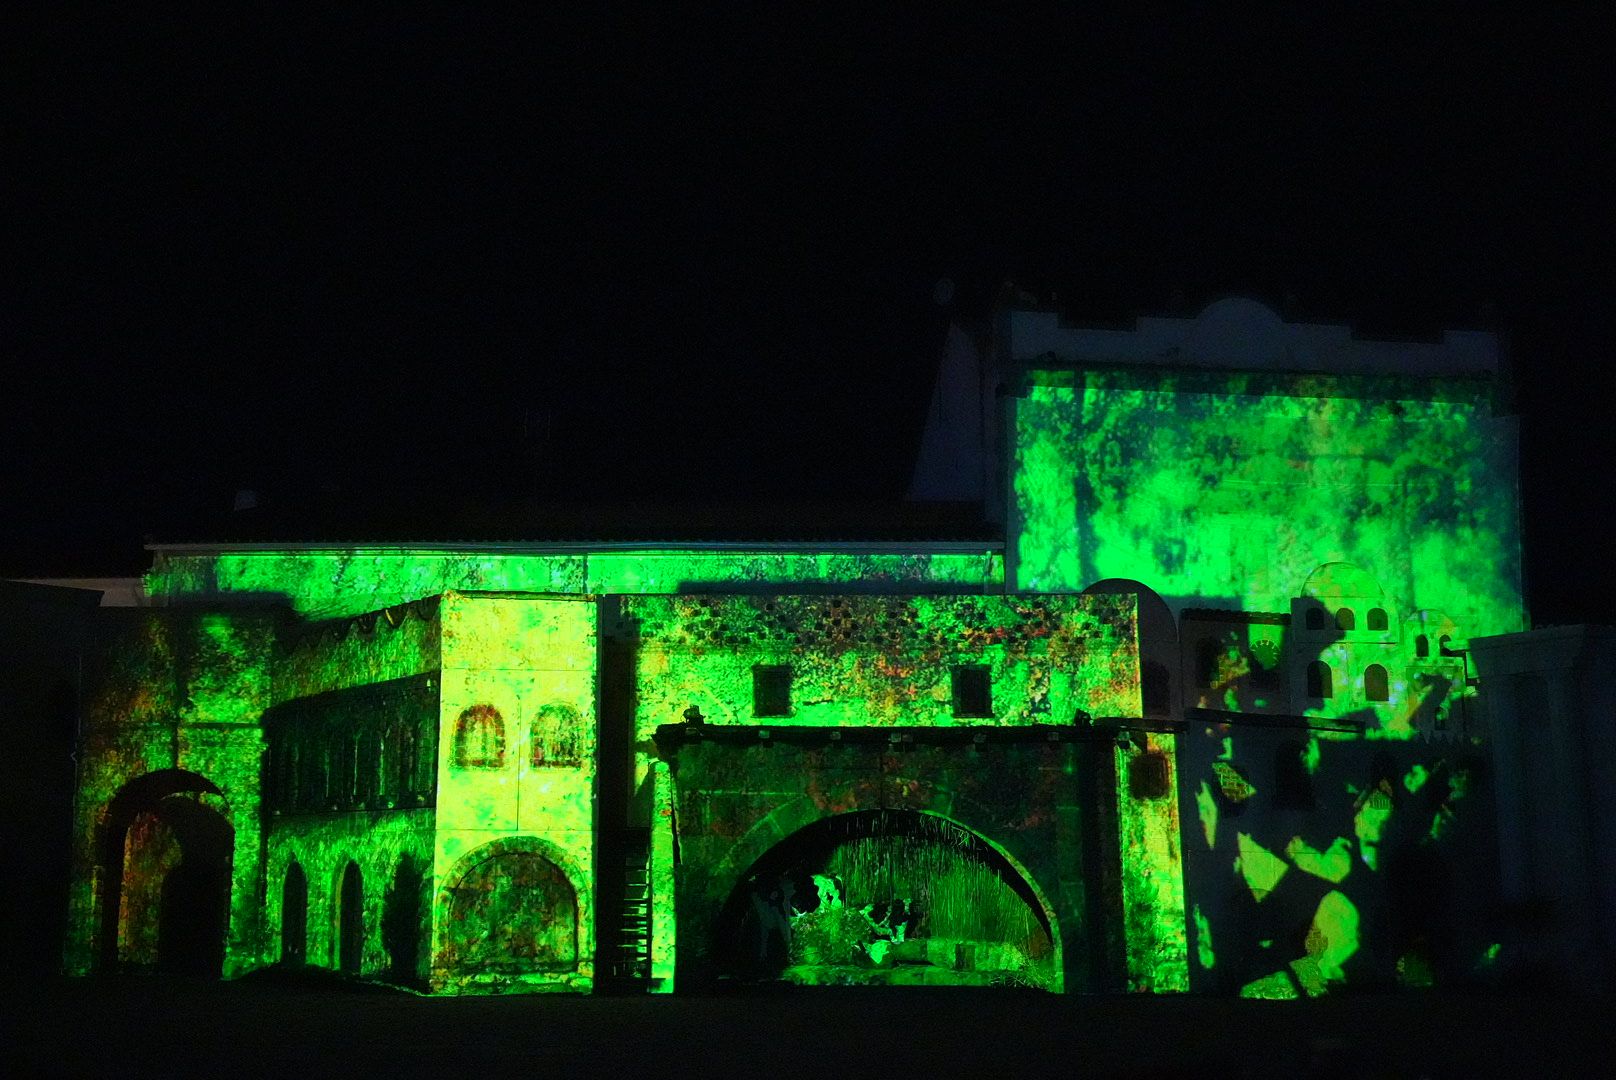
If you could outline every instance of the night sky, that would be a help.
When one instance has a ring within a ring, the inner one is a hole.
[[[1347,22],[1298,11],[1235,22],[1229,16],[990,20],[930,6],[931,22],[870,22],[868,12],[760,18],[761,9],[566,20],[519,9],[400,4],[178,17],[139,9],[56,10],[6,34],[6,232],[0,574],[130,573],[144,567],[143,538],[206,540],[240,488],[259,490],[266,511],[307,501],[427,506],[444,491],[483,500],[788,499],[899,500],[907,483],[947,320],[984,315],[1003,281],[1050,298],[1077,324],[1129,325],[1138,314],[1193,314],[1214,298],[1248,294],[1296,321],[1348,322],[1363,336],[1435,339],[1445,327],[1497,330],[1506,340],[1522,422],[1529,602],[1536,622],[1611,621],[1602,525],[1612,515],[1608,183],[1594,173],[1614,104],[1595,18],[1449,12]],[[421,538],[459,534],[424,509]],[[934,301],[941,278],[957,285],[950,307]]]

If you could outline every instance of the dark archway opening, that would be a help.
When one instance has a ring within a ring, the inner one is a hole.
[[[141,969],[215,978],[222,973],[228,927],[234,833],[226,817],[203,799],[219,795],[219,789],[200,775],[179,770],[165,770],[130,781],[111,802],[101,843],[103,879],[98,954],[101,970]]]
[[[281,947],[280,960],[283,965],[290,967],[302,967],[306,961],[307,947],[307,922],[308,888],[306,875],[299,864],[293,860],[288,866],[283,883],[281,915]]]
[[[388,979],[407,985],[418,982],[425,931],[423,893],[425,885],[423,872],[415,860],[405,855],[398,864],[384,901],[382,929],[383,944],[388,958]]]
[[[825,985],[1057,986],[1055,931],[1031,886],[1006,858],[976,834],[944,818],[913,811],[882,809],[840,815],[806,826],[763,854],[739,880],[719,915],[720,971],[731,979]]]
[[[338,939],[338,970],[345,975],[356,976],[361,975],[364,939],[363,890],[361,873],[356,863],[350,861],[344,869],[340,889]]]

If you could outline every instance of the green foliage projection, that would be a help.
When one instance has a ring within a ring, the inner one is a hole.
[[[1004,561],[994,545],[976,549],[932,552],[690,549],[584,550],[441,549],[421,547],[254,550],[233,548],[159,549],[146,580],[147,594],[164,603],[224,602],[284,605],[304,616],[317,619],[341,618],[437,595],[449,590],[551,594],[669,593],[756,590],[852,583],[899,592],[909,588],[949,586],[965,591],[1002,588]]]
[[[1315,567],[1338,560],[1373,568],[1398,612],[1442,609],[1475,635],[1523,629],[1513,423],[1495,417],[1486,387],[1478,382],[1093,369],[1032,372],[1025,396],[1014,400],[1013,589],[1024,592],[1076,591],[1097,580],[1119,577],[1144,582],[1161,595],[1246,611],[1283,610]]]
[[[723,597],[624,598],[624,632],[635,635],[639,649],[637,698],[640,736],[646,739],[659,724],[679,722],[694,706],[708,723],[825,726],[1073,723],[1079,711],[1100,717],[1138,714],[1138,667],[1130,597],[1027,598],[935,596]],[[784,716],[757,717],[754,712],[754,669],[763,665],[790,668],[791,706]],[[986,665],[992,688],[990,709],[983,716],[958,713],[952,672],[961,665]]]

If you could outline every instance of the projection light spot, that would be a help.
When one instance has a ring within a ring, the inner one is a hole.
[[[1339,983],[1347,980],[1343,967],[1359,949],[1359,914],[1355,906],[1341,891],[1331,891],[1321,899],[1310,927],[1307,942],[1308,954],[1317,962],[1319,973],[1326,982]]]
[[[1208,849],[1214,849],[1216,845],[1216,837],[1218,822],[1218,810],[1216,801],[1207,783],[1202,781],[1196,793],[1196,804],[1199,818]]]
[[[1264,848],[1243,831],[1237,837],[1239,853],[1234,865],[1236,872],[1242,875],[1255,900],[1260,903],[1269,896],[1289,869],[1285,861]]]
[[[1286,847],[1286,855],[1300,870],[1332,883],[1340,883],[1351,871],[1351,842],[1345,837],[1337,837],[1323,853],[1310,847],[1298,837],[1293,837]]]

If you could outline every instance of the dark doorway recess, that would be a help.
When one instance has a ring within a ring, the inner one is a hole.
[[[805,827],[770,849],[741,877],[720,913],[718,931],[724,976],[745,981],[783,981],[809,985],[1056,986],[1055,936],[1040,899],[1015,867],[982,837],[947,819],[913,810],[877,809],[834,816]]]
[[[363,897],[362,876],[357,864],[350,861],[344,869],[340,891],[338,938],[338,970],[345,975],[357,976],[361,973],[364,940]]]
[[[398,864],[384,901],[382,932],[383,942],[388,958],[388,977],[392,981],[408,985],[418,982],[424,933],[423,904],[424,874],[415,859],[405,855]]]
[[[307,917],[308,889],[306,875],[297,861],[292,861],[286,870],[282,891],[280,963],[289,967],[302,967],[306,961],[307,943]]]
[[[222,973],[229,916],[234,832],[225,816],[207,800],[220,794],[217,787],[199,775],[181,770],[163,770],[131,780],[111,802],[100,844],[102,879],[97,956],[102,971],[117,968],[153,970],[216,978]]]

